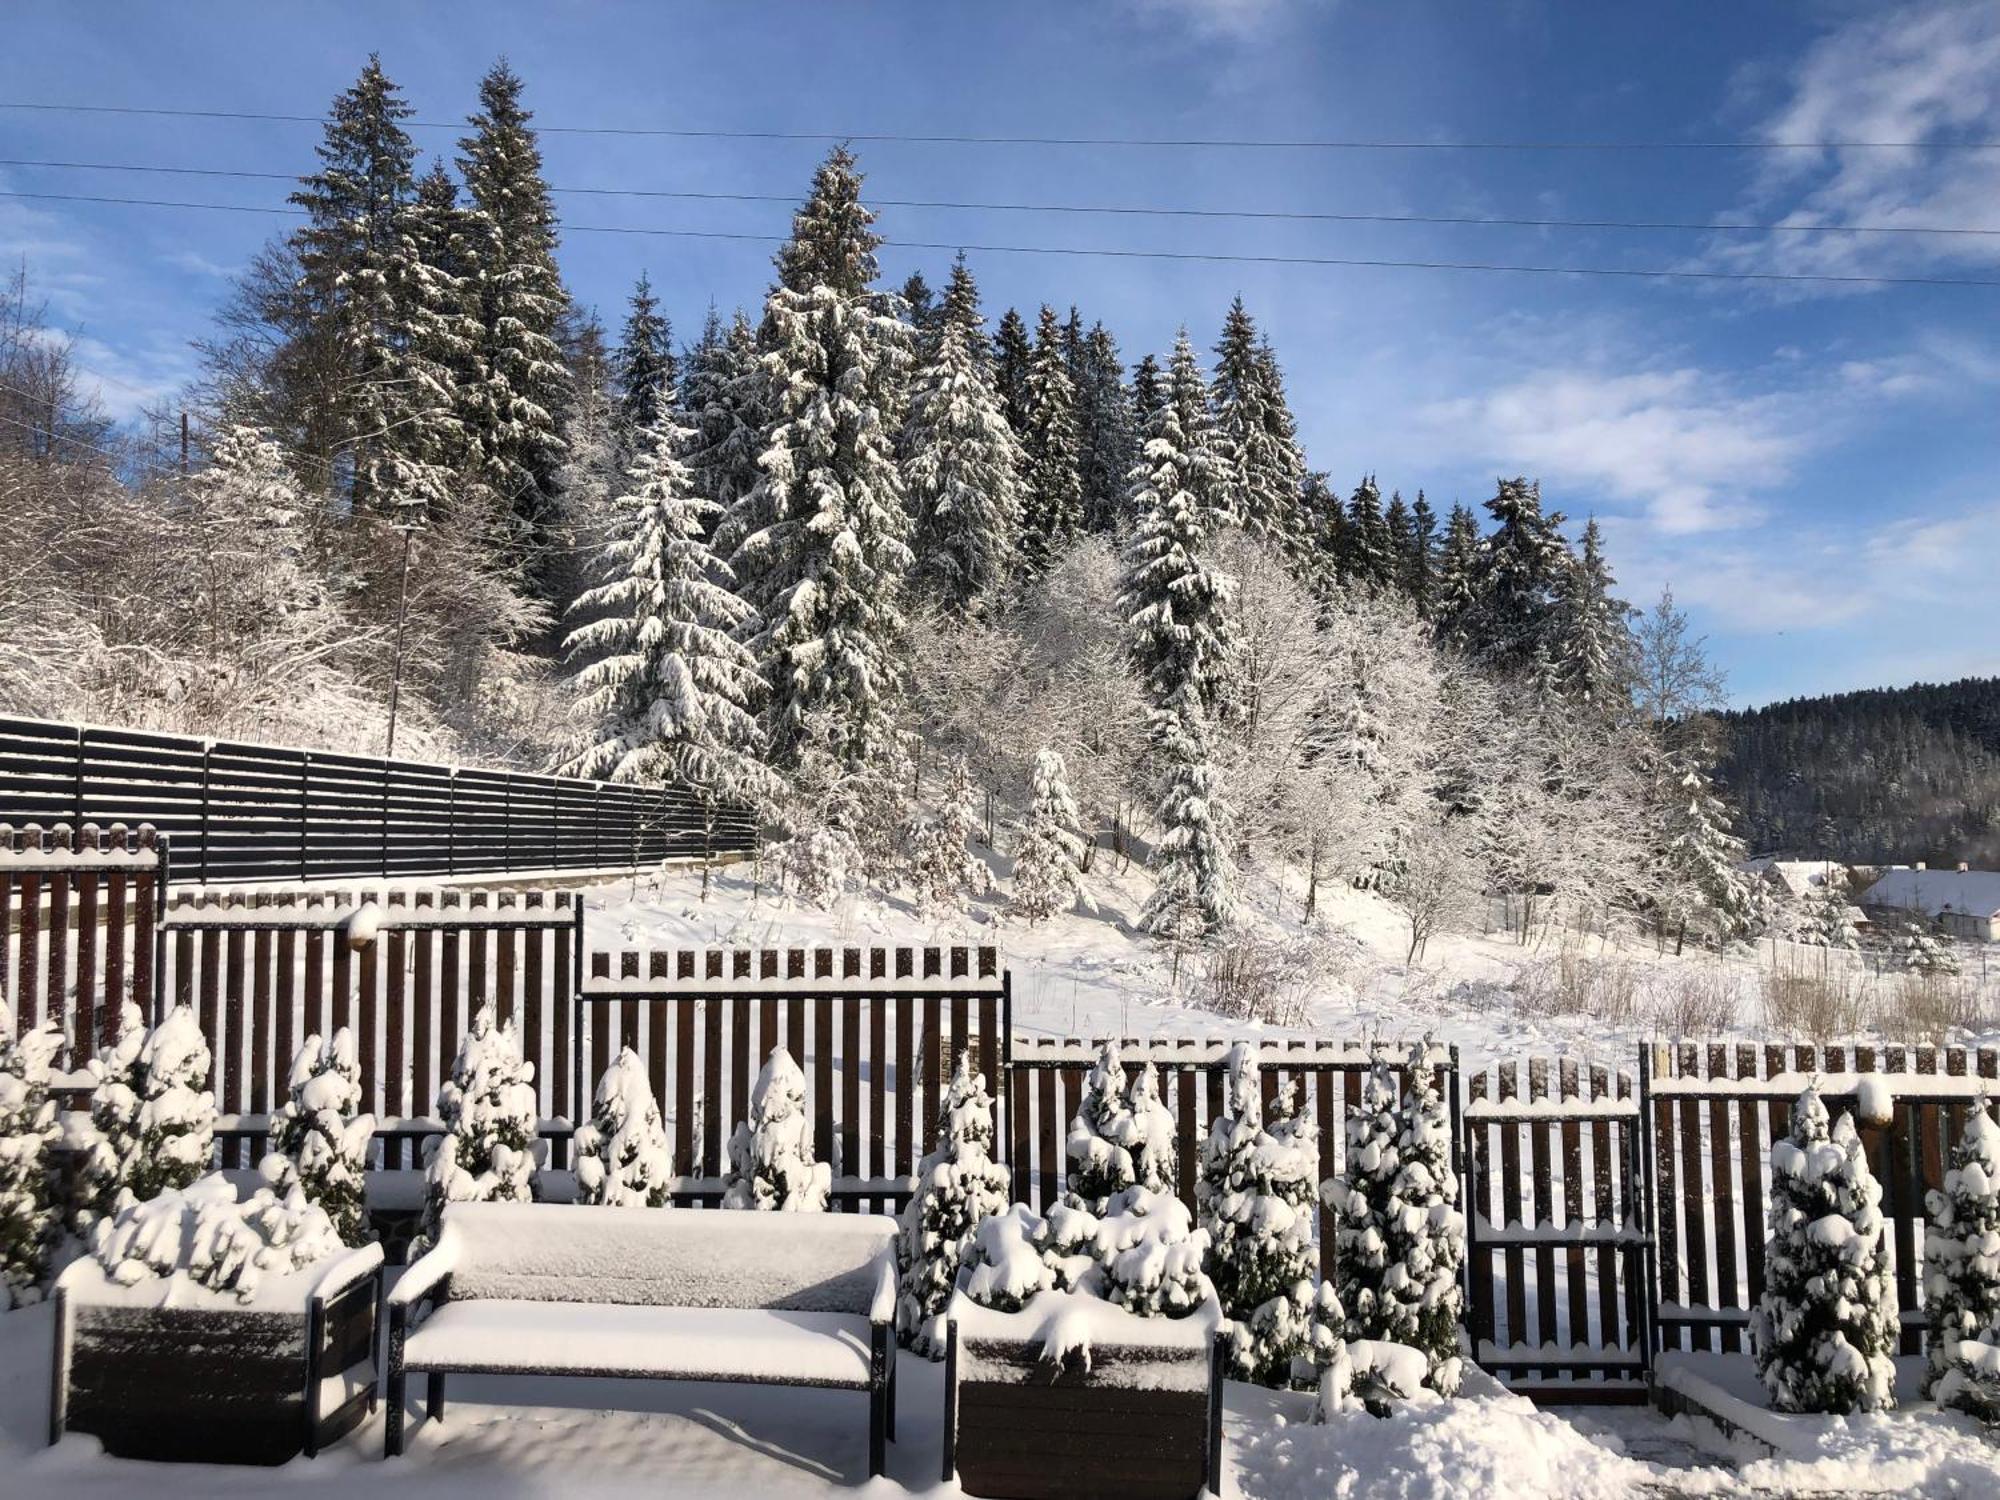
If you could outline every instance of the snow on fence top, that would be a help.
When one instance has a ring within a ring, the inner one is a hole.
[[[2000,1082],[1993,1077],[1924,1073],[1843,1072],[1786,1071],[1763,1078],[1729,1078],[1678,1076],[1655,1076],[1648,1087],[1653,1098],[1677,1096],[1793,1100],[1810,1085],[1825,1097],[1855,1096],[1865,1088],[1872,1092],[1918,1099],[1971,1099],[2000,1095]]]
[[[959,991],[997,995],[1005,985],[996,947],[948,946],[654,949],[592,952],[583,989],[585,995],[659,996],[680,993],[765,992],[774,982],[810,990],[848,991],[858,994]]]
[[[1237,1040],[1228,1038],[1158,1040],[1143,1038],[1033,1038],[1015,1036],[1009,1066],[1086,1067],[1094,1063],[1106,1042],[1116,1039],[1121,1062],[1128,1067],[1144,1064],[1178,1067],[1210,1067],[1223,1065]],[[1296,1040],[1257,1043],[1253,1049],[1259,1067],[1278,1069],[1313,1068],[1362,1071],[1371,1067],[1378,1053],[1356,1043]],[[1453,1061],[1449,1046],[1429,1044],[1425,1058],[1434,1067],[1445,1067]],[[1379,1052],[1394,1068],[1402,1068],[1408,1057],[1407,1045],[1386,1045]]]
[[[19,828],[0,821],[0,866],[37,870],[54,869],[153,868],[166,841],[148,822],[134,829],[119,821],[104,828],[90,821],[74,829],[68,822],[57,823],[47,827],[31,822]]]
[[[359,918],[374,930],[425,928],[530,927],[567,927],[575,921],[581,894],[571,891],[470,891],[453,888],[426,890],[364,888],[309,888],[293,892],[174,890],[161,920],[166,929],[222,927],[332,929]]]

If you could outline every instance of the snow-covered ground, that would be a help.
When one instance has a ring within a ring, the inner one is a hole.
[[[1691,949],[1679,957],[1639,937],[1541,934],[1527,944],[1503,928],[1442,932],[1410,963],[1408,921],[1381,896],[1337,882],[1322,885],[1314,921],[1303,920],[1301,881],[1246,877],[1239,917],[1248,935],[1301,957],[1290,1025],[1225,1017],[1204,1005],[1204,961],[1184,959],[1177,983],[1171,956],[1133,927],[1152,884],[1144,866],[1122,868],[1101,848],[1085,884],[1090,906],[1031,926],[1006,915],[1004,896],[975,901],[966,913],[944,921],[928,920],[905,895],[869,891],[825,910],[777,895],[744,864],[719,871],[704,902],[697,871],[672,870],[600,886],[588,896],[588,939],[592,947],[937,943],[994,943],[1014,975],[1014,1024],[1021,1034],[1058,1037],[1303,1035],[1339,1041],[1402,1040],[1425,1034],[1458,1047],[1468,1069],[1494,1058],[1557,1053],[1630,1069],[1641,1041],[1650,1038],[1812,1039],[1766,1020],[1762,984],[1774,965],[1848,970],[1862,983],[1862,960],[1857,955],[1766,942],[1718,957]],[[1987,986],[1984,952],[1964,951],[1967,985],[1984,991],[1983,1023],[1950,1038],[1965,1045],[2000,1041],[2000,966]],[[1564,1000],[1585,973],[1596,979],[1587,1008],[1573,1011]],[[1926,1041],[1889,1023],[1882,1033],[1893,1042]],[[1895,992],[1894,975],[1872,980],[1878,998]],[[1010,861],[993,859],[1003,891]]]

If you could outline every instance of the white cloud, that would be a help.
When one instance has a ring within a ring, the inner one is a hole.
[[[1744,394],[1716,376],[1691,368],[1610,375],[1590,368],[1546,369],[1479,395],[1433,404],[1423,418],[1442,443],[1501,470],[1542,476],[1564,492],[1584,488],[1638,506],[1655,530],[1682,534],[1750,524],[1761,512],[1751,497],[1784,483],[1809,441],[1794,399],[1788,396]]]
[[[1859,13],[1815,42],[1781,82],[1782,100],[1764,114],[1756,133],[1770,141],[1927,143],[1932,149],[1784,150],[1763,153],[1742,208],[1784,224],[1943,226],[2000,230],[2000,151],[1935,149],[1944,142],[2000,139],[2000,6],[1992,3],[1925,3]],[[1708,263],[1738,269],[1827,274],[1959,274],[2000,263],[2000,237],[1965,235],[1777,233],[1746,240],[1732,236],[1712,249]]]
[[[1260,32],[1288,11],[1297,12],[1328,4],[1331,0],[1124,0],[1127,7],[1146,19],[1184,26],[1201,36],[1246,37]]]

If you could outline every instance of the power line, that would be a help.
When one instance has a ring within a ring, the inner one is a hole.
[[[1437,151],[1505,152],[1928,150],[2000,150],[2000,141],[1781,141],[1741,139],[1685,140],[1453,140],[1335,138],[1291,139],[1001,135],[836,131],[798,131],[537,124],[537,133],[668,138],[1019,146],[1426,152]],[[266,112],[0,101],[0,109],[31,111],[324,125],[325,116]],[[466,121],[403,120],[405,128],[465,131]]]
[[[1507,216],[1404,214],[1324,211],[1190,208],[1132,205],[1064,204],[890,198],[869,196],[870,207],[995,212],[1270,221],[1402,224],[1605,230],[1923,235],[2000,237],[2000,228],[1910,225],[1770,223],[1719,221],[1526,218]],[[141,164],[121,164],[0,158],[0,167],[120,172],[267,181],[301,181],[296,173]],[[800,195],[606,187],[550,186],[549,191],[559,195],[648,198],[695,201],[796,204]]]
[[[1231,253],[1021,245],[884,238],[883,245],[906,250],[1099,258],[1221,264],[1250,264],[1373,269],[1401,269],[1752,283],[1781,283],[2000,288],[2000,278],[1704,270],[1688,268],[1624,268],[1474,261]],[[301,209],[90,195],[3,191],[0,198],[156,207],[302,217]],[[639,226],[564,225],[562,232],[699,239],[775,244],[787,243],[786,235]]]

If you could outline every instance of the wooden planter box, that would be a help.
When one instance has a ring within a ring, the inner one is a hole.
[[[250,1304],[192,1287],[183,1276],[126,1289],[109,1282],[92,1263],[78,1263],[57,1287],[50,1442],[70,1431],[92,1434],[115,1456],[137,1459],[275,1465],[318,1450],[354,1428],[377,1403],[376,1328],[382,1281],[382,1251],[373,1244],[264,1286]]]
[[[1188,1500],[1206,1490],[1220,1494],[1220,1311],[1212,1307],[1184,1319],[1142,1319],[1090,1297],[1044,1292],[1019,1313],[1004,1315],[955,1298],[948,1320],[943,1474],[970,1495],[1028,1500],[1095,1500],[1111,1494],[1136,1500]],[[1074,1349],[1059,1361],[1049,1357],[1051,1325],[1058,1319],[1078,1320],[1088,1329],[1089,1358]]]

